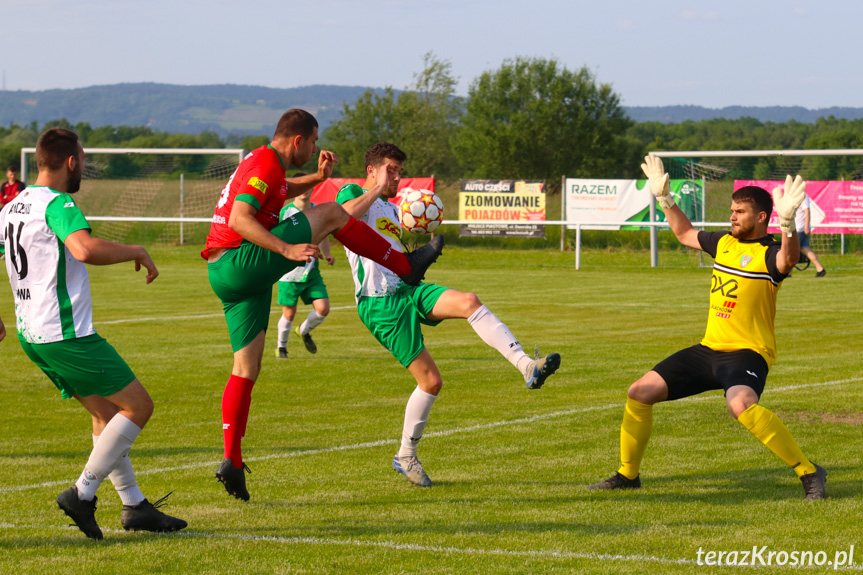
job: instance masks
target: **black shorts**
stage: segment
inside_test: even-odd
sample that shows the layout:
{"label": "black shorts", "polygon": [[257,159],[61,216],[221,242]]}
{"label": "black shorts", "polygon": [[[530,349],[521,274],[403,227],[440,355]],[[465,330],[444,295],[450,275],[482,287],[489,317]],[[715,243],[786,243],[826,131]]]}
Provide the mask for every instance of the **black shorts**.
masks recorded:
{"label": "black shorts", "polygon": [[706,391],[722,389],[726,391],[733,386],[742,385],[749,387],[760,397],[764,389],[769,369],[763,357],[755,351],[745,350],[726,352],[715,351],[705,346],[698,344],[675,353],[658,364],[653,368],[666,382],[668,389],[668,401],[679,399],[699,394]]}

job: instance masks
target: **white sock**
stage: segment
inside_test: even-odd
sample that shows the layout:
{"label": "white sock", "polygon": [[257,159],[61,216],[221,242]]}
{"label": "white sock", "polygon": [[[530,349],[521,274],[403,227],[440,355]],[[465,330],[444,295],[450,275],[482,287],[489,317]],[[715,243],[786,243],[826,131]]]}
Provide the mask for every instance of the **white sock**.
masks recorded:
{"label": "white sock", "polygon": [[102,482],[115,468],[119,459],[128,453],[132,444],[142,429],[129,419],[118,413],[109,421],[92,451],[84,470],[76,483],[79,499],[86,500],[91,500],[95,497],[96,491]]}
{"label": "white sock", "polygon": [[417,387],[410,397],[406,407],[405,418],[401,443],[398,455],[400,457],[405,457],[416,456],[417,450],[417,445],[422,435],[429,418],[429,414],[437,396],[426,393]]}
{"label": "white sock", "polygon": [[281,316],[278,323],[278,342],[277,347],[282,348],[287,346],[288,340],[292,326],[292,321],[287,320],[284,316]]}
{"label": "white sock", "polygon": [[515,338],[506,325],[501,322],[486,306],[482,305],[468,318],[468,322],[485,343],[494,348],[523,374],[531,359],[523,350],[521,345]]}
{"label": "white sock", "polygon": [[300,326],[299,330],[302,335],[306,335],[307,334],[318,326],[323,323],[327,316],[322,316],[317,313],[313,308],[309,314],[306,320]]}
{"label": "white sock", "polygon": [[[146,498],[138,487],[133,467],[130,460],[130,455],[127,454],[118,460],[116,467],[108,476],[117,491],[123,505],[128,505],[133,506],[142,502]],[[99,436],[93,435],[93,442],[94,448],[98,442]]]}

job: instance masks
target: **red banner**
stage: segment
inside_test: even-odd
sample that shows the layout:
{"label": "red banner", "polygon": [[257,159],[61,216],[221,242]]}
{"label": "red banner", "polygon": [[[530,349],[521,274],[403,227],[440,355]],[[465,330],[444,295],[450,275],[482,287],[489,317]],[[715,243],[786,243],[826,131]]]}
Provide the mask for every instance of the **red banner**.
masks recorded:
{"label": "red banner", "polygon": [[[331,178],[316,186],[311,197],[311,201],[316,204],[335,200],[338,192],[344,185],[352,183],[362,186],[366,180],[363,179]],[[435,192],[435,178],[402,178],[399,183],[398,193],[395,198],[389,200],[397,205],[401,202],[402,196],[412,190],[423,189]]]}
{"label": "red banner", "polygon": [[[855,181],[807,181],[806,192],[810,199],[810,222],[813,227],[812,233],[835,234],[839,233],[858,234],[863,233],[863,228],[816,228],[818,224],[845,224],[863,225],[863,182]],[[750,185],[758,186],[770,191],[779,186],[784,186],[785,181],[743,180],[734,180],[734,190]],[[775,210],[772,216],[768,233],[779,233],[778,216]]]}

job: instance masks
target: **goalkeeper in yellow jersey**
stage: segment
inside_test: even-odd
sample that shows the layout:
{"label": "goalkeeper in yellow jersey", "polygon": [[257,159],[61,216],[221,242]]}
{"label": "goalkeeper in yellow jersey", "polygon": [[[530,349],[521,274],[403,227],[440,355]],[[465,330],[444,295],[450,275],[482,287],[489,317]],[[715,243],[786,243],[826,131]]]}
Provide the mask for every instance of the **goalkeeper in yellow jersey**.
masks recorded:
{"label": "goalkeeper in yellow jersey", "polygon": [[[774,322],[778,289],[799,258],[799,245],[795,223],[795,214],[804,197],[805,183],[801,178],[788,176],[784,188],[775,188],[771,195],[761,187],[747,186],[733,193],[731,207],[731,233],[696,231],[669,194],[668,177],[659,158],[651,155],[645,158],[642,168],[672,230],[683,245],[705,251],[715,259],[710,294],[708,321],[705,335],[700,344],[681,350],[662,361],[629,387],[621,430],[621,467],[614,475],[587,488],[601,490],[641,487],[639,468],[652,429],[652,406],[659,402],[672,401],[711,390],[724,389],[727,405],[732,415],[760,441],[791,467],[801,479],[807,500],[825,499],[826,471],[806,458],[787,428],[777,416],[759,404],[768,372],[776,357]],[[781,244],[766,232],[775,202],[782,231]]]}

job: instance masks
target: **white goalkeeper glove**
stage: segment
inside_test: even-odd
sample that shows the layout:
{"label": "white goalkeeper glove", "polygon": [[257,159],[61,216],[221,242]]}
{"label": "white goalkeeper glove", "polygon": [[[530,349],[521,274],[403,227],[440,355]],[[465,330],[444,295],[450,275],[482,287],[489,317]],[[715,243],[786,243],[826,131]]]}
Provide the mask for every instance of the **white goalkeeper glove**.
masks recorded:
{"label": "white goalkeeper glove", "polygon": [[660,205],[664,209],[669,209],[675,206],[675,202],[669,190],[669,175],[665,172],[663,164],[661,159],[651,154],[645,157],[645,163],[641,164],[641,168],[648,179],[650,189]]}
{"label": "white goalkeeper glove", "polygon": [[791,176],[787,175],[783,193],[783,187],[777,187],[772,190],[772,194],[775,208],[779,217],[781,231],[791,237],[796,228],[795,220],[796,212],[803,201],[805,197],[806,182],[798,175],[792,180]]}

